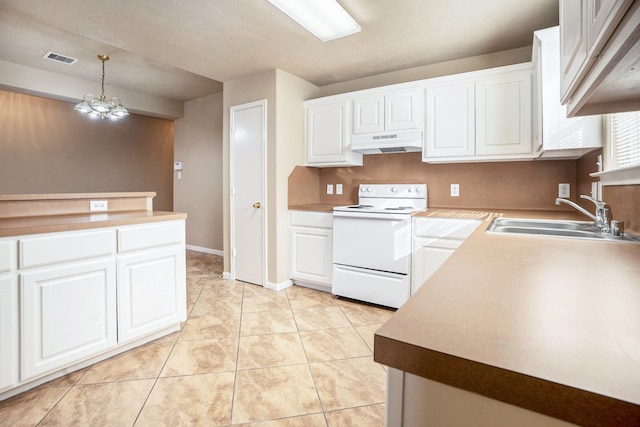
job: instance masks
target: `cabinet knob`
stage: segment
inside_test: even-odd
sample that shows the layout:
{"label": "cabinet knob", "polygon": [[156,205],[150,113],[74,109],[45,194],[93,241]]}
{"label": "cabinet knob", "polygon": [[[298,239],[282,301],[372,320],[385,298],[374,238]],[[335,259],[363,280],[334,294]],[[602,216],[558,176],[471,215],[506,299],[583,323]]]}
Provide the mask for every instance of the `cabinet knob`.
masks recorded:
{"label": "cabinet knob", "polygon": [[261,203],[259,202],[255,202],[252,206],[257,209],[261,208]]}

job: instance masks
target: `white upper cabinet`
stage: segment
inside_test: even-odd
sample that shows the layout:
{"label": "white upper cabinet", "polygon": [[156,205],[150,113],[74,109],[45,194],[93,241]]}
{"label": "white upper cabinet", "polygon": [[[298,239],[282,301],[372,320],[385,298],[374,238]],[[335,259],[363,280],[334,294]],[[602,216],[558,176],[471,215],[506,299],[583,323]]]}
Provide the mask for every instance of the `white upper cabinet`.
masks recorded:
{"label": "white upper cabinet", "polygon": [[503,69],[496,69],[495,75],[477,81],[476,86],[476,155],[497,155],[530,154],[532,150],[531,143],[531,82],[532,74],[530,69],[520,70]]}
{"label": "white upper cabinet", "polygon": [[353,134],[361,134],[385,131],[384,96],[382,95],[375,95],[373,96],[365,96],[357,98],[353,101],[354,108],[353,111]]}
{"label": "white upper cabinet", "polygon": [[356,96],[353,102],[353,134],[359,134],[403,130],[422,130],[422,118],[423,114],[421,90],[417,88],[386,93],[371,94],[366,91]]}
{"label": "white upper cabinet", "polygon": [[425,148],[423,152],[423,159],[442,157],[460,157],[473,156],[475,152],[475,86],[473,81],[467,82],[437,84],[428,86],[426,90],[426,123]]}
{"label": "white upper cabinet", "polygon": [[540,151],[540,158],[577,158],[589,152],[602,146],[602,119],[601,115],[568,118],[566,114],[566,108],[560,104],[560,78],[559,31],[558,26],[534,32],[533,61],[535,65],[535,99],[534,117],[535,127],[534,132],[536,149]]}
{"label": "white upper cabinet", "polygon": [[305,102],[306,166],[328,167],[333,166],[362,166],[362,154],[351,151],[351,120],[350,99],[340,98],[327,100],[320,99]]}
{"label": "white upper cabinet", "polygon": [[519,64],[435,79],[426,82],[426,141],[423,153],[423,162],[434,162],[514,160],[530,159],[533,157],[531,140],[532,112],[532,68],[531,64]]}
{"label": "white upper cabinet", "polygon": [[640,45],[637,34],[640,29],[640,3],[632,0],[560,0],[560,47],[562,104],[568,106],[568,116],[597,114],[640,109],[640,78],[634,70]]}

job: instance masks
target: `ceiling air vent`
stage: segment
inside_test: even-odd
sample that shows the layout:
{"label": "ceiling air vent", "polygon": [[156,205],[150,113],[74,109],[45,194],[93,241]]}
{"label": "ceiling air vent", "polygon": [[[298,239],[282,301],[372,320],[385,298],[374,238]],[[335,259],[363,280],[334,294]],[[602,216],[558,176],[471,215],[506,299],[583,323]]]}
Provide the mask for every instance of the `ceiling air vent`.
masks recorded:
{"label": "ceiling air vent", "polygon": [[71,65],[78,61],[77,60],[77,59],[66,56],[50,51],[47,52],[47,53],[43,55],[43,58],[46,59],[62,63],[69,65]]}

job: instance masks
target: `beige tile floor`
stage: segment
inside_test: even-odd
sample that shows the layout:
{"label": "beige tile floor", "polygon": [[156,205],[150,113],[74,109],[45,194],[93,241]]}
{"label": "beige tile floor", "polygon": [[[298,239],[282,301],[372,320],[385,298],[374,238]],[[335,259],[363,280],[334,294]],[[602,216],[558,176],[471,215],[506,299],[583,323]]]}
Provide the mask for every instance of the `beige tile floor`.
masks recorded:
{"label": "beige tile floor", "polygon": [[0,426],[178,426],[182,425],[225,426],[235,425],[271,427],[360,426],[384,426],[385,369],[372,360],[374,331],[392,315],[391,310],[336,298],[329,294],[297,286],[276,292],[252,285],[220,278],[222,257],[187,251],[187,295],[189,316],[181,331],[53,381],[0,403]]}

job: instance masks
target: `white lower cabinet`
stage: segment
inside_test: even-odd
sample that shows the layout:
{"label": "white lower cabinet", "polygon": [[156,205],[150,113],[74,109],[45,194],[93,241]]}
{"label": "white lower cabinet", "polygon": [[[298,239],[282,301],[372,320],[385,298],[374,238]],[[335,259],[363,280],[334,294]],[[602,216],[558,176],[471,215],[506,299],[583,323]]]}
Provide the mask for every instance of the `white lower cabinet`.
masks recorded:
{"label": "white lower cabinet", "polygon": [[333,261],[332,250],[333,243],[332,228],[333,217],[331,213],[314,212],[292,211],[290,215],[291,219],[291,228],[290,234],[291,242],[290,277],[298,284],[328,291],[331,291]]}
{"label": "white lower cabinet", "polygon": [[180,322],[186,320],[185,221],[181,219],[144,224],[12,237],[12,241],[0,239],[0,400],[28,389],[60,374],[106,358],[179,329]]}
{"label": "white lower cabinet", "polygon": [[479,225],[481,221],[477,220],[442,218],[413,217],[413,241],[411,287],[411,294],[415,293],[424,283],[455,251],[462,243]]}
{"label": "white lower cabinet", "polygon": [[186,320],[186,301],[185,286],[176,286],[185,280],[185,251],[179,247],[170,247],[164,249],[125,256],[118,258],[118,340],[120,344],[130,341],[176,323]]}
{"label": "white lower cabinet", "polygon": [[117,341],[116,318],[116,285],[115,260],[107,260],[77,263],[60,267],[36,269],[22,273],[20,277],[21,323],[21,350],[22,360],[21,381],[65,366],[116,346]]}
{"label": "white lower cabinet", "polygon": [[17,324],[18,320],[17,293],[17,285],[15,276],[7,274],[5,275],[0,275],[0,390],[7,388],[18,382],[18,364],[17,359],[18,351],[17,347],[18,343],[18,329]]}

